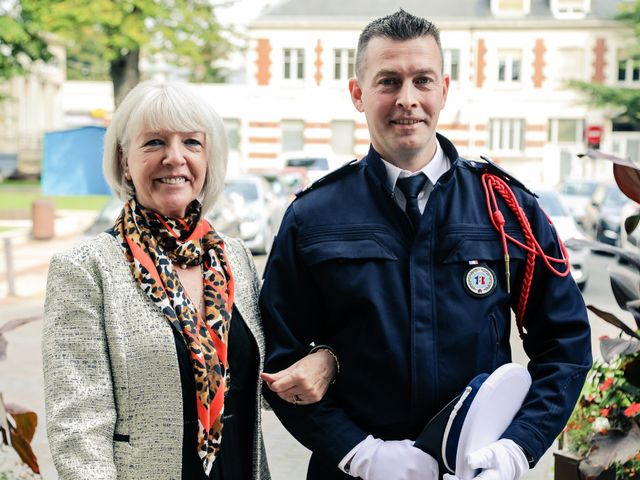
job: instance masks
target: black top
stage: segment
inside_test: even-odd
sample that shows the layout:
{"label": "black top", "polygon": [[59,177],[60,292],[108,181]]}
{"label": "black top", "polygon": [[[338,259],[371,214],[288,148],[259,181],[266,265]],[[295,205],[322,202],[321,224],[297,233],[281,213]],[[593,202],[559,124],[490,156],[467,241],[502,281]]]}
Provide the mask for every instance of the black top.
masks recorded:
{"label": "black top", "polygon": [[189,353],[181,334],[174,329],[174,337],[177,351],[182,389],[183,405],[184,431],[182,454],[182,479],[225,480],[252,480],[252,471],[251,452],[253,448],[256,385],[259,362],[257,344],[234,304],[228,342],[228,358],[230,373],[230,388],[226,395],[223,420],[224,424],[221,449],[213,465],[210,475],[206,476],[200,459],[197,452],[197,413],[194,377],[189,360]]}

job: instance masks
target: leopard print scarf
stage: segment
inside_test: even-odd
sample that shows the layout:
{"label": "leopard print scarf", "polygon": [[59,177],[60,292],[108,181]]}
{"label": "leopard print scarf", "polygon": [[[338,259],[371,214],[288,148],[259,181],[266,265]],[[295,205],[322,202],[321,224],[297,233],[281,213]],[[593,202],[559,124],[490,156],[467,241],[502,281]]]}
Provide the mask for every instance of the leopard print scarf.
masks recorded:
{"label": "leopard print scarf", "polygon": [[[159,307],[176,330],[181,332],[189,350],[195,379],[198,420],[198,453],[203,463],[204,470],[208,476],[220,448],[223,426],[222,420],[225,393],[229,385],[229,370],[227,362],[227,344],[234,294],[234,283],[222,240],[206,220],[200,218],[201,208],[198,200],[189,205],[184,218],[165,217],[140,205],[132,198],[125,205],[115,225],[115,230],[137,284]],[[176,263],[192,266],[203,264],[204,319],[197,310],[198,299],[189,299],[173,267]]]}

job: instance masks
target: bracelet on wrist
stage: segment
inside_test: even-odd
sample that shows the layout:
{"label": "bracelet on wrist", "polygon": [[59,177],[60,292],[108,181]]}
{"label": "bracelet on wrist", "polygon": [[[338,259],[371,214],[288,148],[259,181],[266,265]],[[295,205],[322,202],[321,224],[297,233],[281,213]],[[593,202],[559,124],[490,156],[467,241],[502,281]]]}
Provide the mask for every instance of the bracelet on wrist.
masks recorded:
{"label": "bracelet on wrist", "polygon": [[331,384],[335,383],[335,381],[340,371],[340,364],[337,355],[333,349],[327,345],[316,345],[310,350],[309,355],[319,351],[326,351],[334,359],[336,367],[336,373],[332,379]]}

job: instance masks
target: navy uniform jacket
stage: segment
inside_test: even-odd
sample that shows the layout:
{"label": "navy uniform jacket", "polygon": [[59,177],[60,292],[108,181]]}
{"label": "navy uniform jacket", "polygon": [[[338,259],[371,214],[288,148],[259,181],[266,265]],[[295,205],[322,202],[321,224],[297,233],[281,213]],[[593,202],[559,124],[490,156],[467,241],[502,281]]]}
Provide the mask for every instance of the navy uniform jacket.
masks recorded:
{"label": "navy uniform jacket", "polygon": [[[284,402],[265,387],[263,391],[281,421],[292,434],[326,464],[336,467],[345,455],[368,434],[386,440],[415,439],[430,418],[465,387],[473,377],[510,361],[510,308],[516,309],[524,267],[524,251],[510,243],[511,295],[506,291],[502,242],[490,222],[480,176],[483,166],[459,158],[453,144],[438,134],[444,153],[452,162],[452,168],[440,177],[428,200],[417,234],[413,233],[408,215],[398,206],[386,184],[386,170],[373,147],[361,162],[352,164],[296,199],[287,210],[267,264],[260,300],[267,343],[266,372],[281,370],[308,353],[310,343],[331,345],[340,359],[340,374],[323,400],[311,406],[295,406]],[[591,363],[590,331],[583,299],[571,276],[555,277],[538,259],[525,318],[524,348],[531,360],[528,368],[534,382],[524,405],[503,436],[523,446],[535,464],[564,426],[574,406]],[[548,255],[561,257],[556,234],[532,195],[513,186],[514,193],[529,220],[537,240]],[[475,260],[494,271],[498,286],[491,294],[478,298],[467,292],[462,278]],[[519,225],[503,203],[507,233],[523,241]]]}

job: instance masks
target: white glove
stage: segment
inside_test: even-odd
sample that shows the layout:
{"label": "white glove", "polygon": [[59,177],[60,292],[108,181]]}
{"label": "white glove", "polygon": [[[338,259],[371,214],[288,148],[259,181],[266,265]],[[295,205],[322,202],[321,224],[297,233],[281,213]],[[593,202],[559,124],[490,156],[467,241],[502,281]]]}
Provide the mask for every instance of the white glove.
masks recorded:
{"label": "white glove", "polygon": [[438,480],[438,465],[436,460],[428,454],[413,446],[414,442],[410,440],[392,441],[385,441],[369,436],[358,445],[349,465],[349,475],[367,480]]}
{"label": "white glove", "polygon": [[[474,478],[474,480],[517,480],[529,470],[529,465],[525,455],[521,448],[514,441],[507,439],[501,439],[468,455],[467,460],[469,467],[476,469],[482,469],[481,473]],[[444,474],[443,480],[460,480],[453,475]]]}

